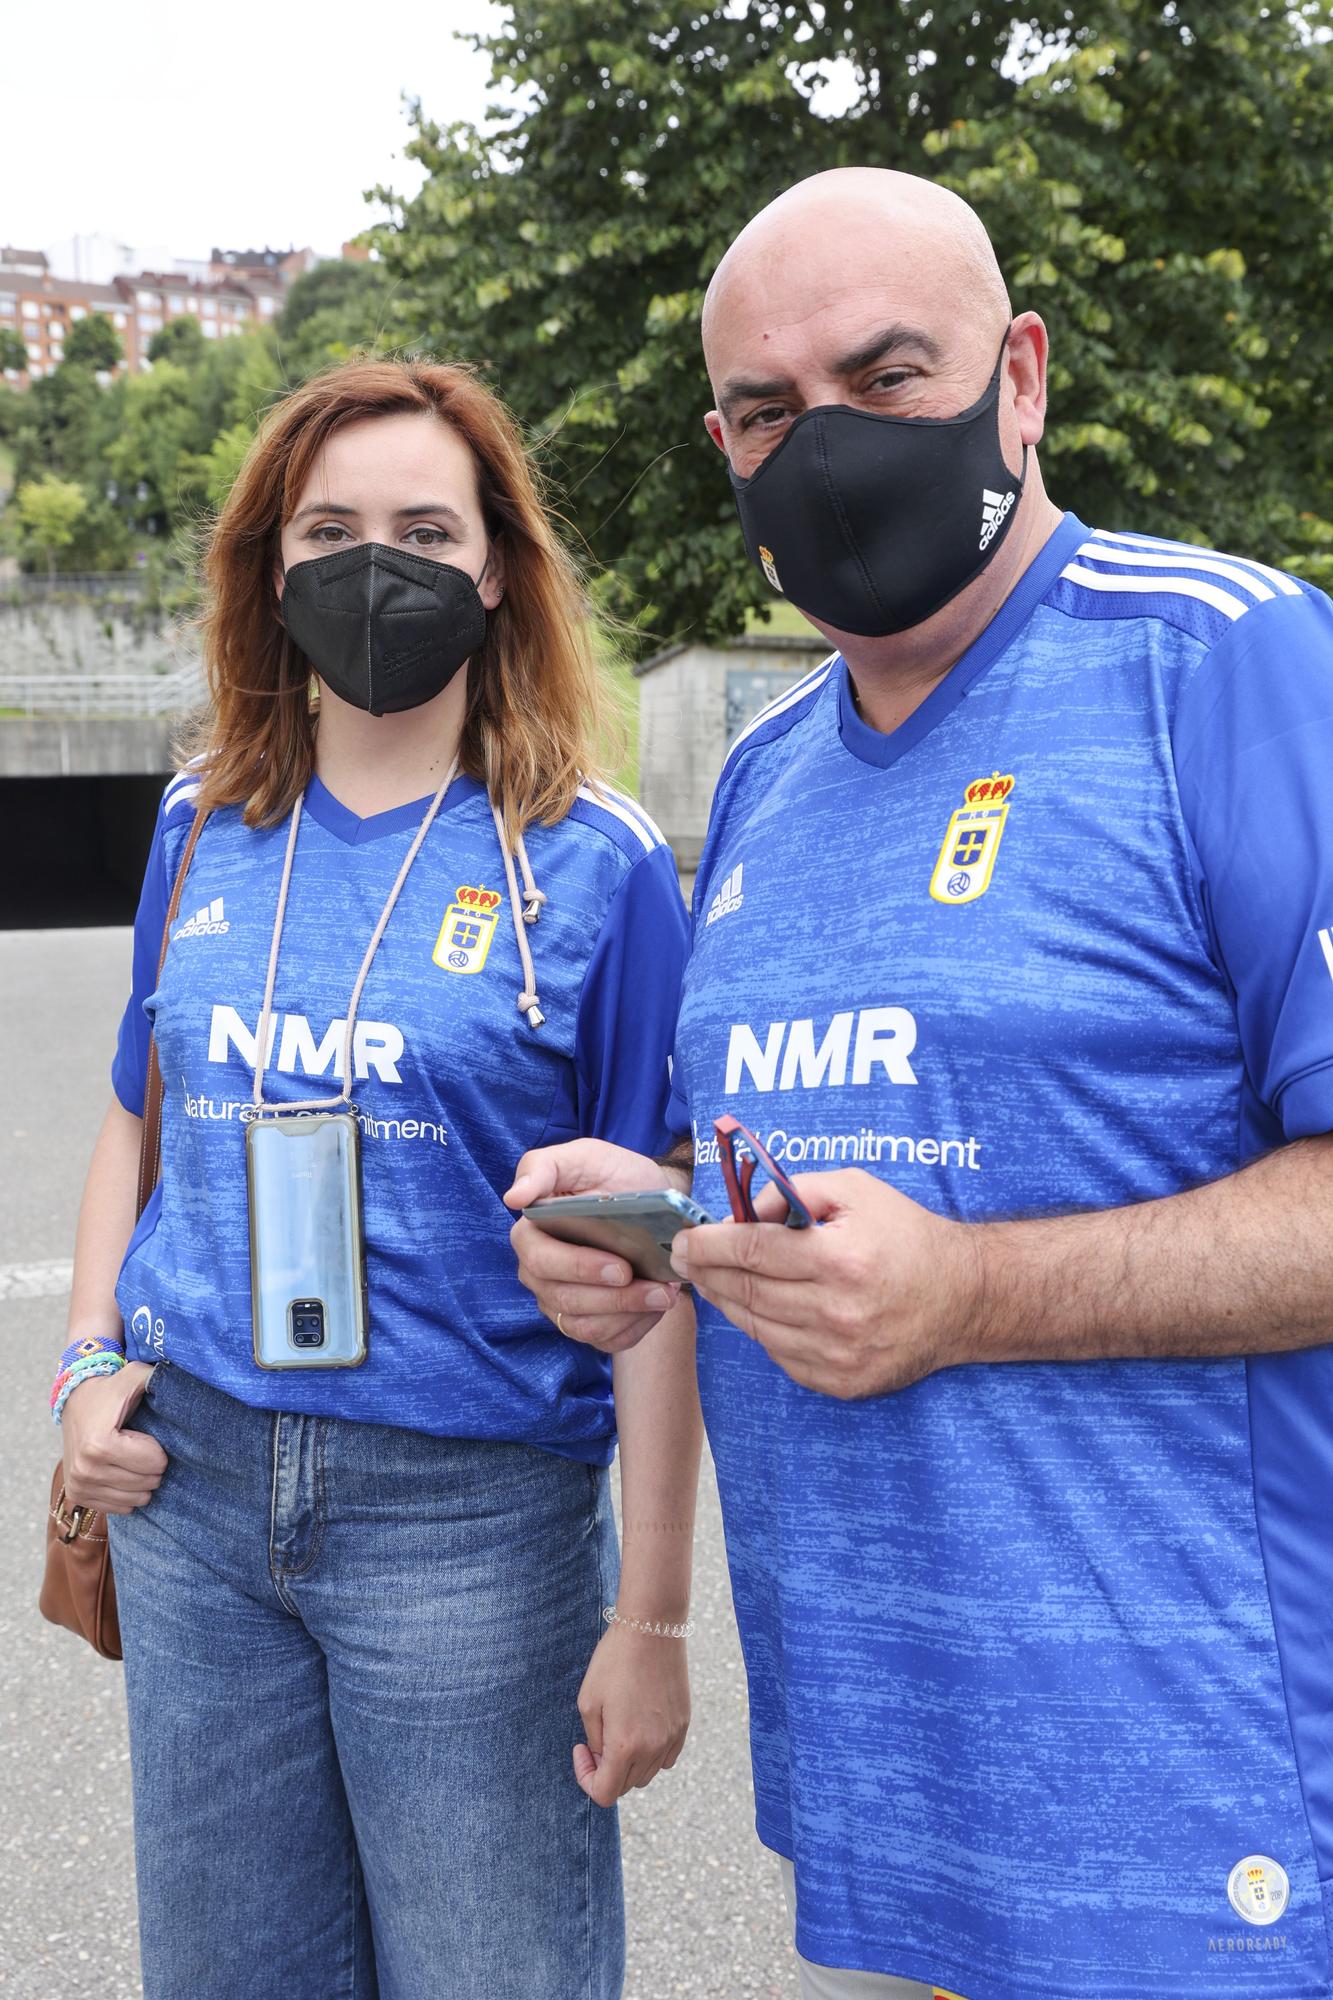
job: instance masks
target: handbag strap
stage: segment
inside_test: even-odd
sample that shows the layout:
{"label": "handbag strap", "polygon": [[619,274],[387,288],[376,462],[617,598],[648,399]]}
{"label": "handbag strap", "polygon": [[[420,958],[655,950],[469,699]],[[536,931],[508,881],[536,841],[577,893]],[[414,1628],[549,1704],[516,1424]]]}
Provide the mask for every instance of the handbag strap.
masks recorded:
{"label": "handbag strap", "polygon": [[[143,1124],[137,1193],[136,1217],[141,1216],[154,1190],[159,1175],[163,1102],[163,1083],[154,1035],[150,1035],[143,1116]],[[196,812],[177,872],[165,921],[158,964],[158,981],[160,985],[173,926],[177,918],[185,880],[202,828],[209,815],[207,810],[201,809]]]}

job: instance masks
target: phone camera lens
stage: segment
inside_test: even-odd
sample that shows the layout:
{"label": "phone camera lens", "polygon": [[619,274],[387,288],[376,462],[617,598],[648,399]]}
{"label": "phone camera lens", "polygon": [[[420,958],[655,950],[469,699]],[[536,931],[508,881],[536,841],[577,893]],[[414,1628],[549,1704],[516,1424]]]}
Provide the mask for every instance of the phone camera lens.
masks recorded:
{"label": "phone camera lens", "polygon": [[292,1301],[290,1308],[291,1340],[296,1347],[309,1349],[322,1346],[325,1341],[324,1310],[319,1300]]}

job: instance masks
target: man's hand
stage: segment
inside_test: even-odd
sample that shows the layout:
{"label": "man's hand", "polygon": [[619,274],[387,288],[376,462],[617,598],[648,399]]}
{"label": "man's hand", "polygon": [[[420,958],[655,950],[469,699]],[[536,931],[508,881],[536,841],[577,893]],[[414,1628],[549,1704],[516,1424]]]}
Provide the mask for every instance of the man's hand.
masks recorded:
{"label": "man's hand", "polygon": [[158,1441],[144,1434],[122,1428],[141,1400],[152,1366],[134,1362],[110,1376],[94,1377],[75,1388],[65,1406],[61,1422],[65,1491],[68,1504],[124,1515],[145,1504],[157,1489],[168,1460]]}
{"label": "man's hand", "polygon": [[[608,1353],[635,1346],[674,1303],[681,1287],[637,1280],[627,1262],[608,1252],[561,1242],[521,1217],[511,1229],[510,1240],[519,1261],[519,1280],[535,1297],[540,1308],[565,1335]],[[557,1195],[647,1191],[672,1185],[657,1161],[605,1142],[589,1139],[529,1152],[519,1162],[514,1183],[502,1199],[513,1210]]]}
{"label": "man's hand", "polygon": [[685,1642],[637,1632],[621,1624],[608,1627],[593,1655],[577,1701],[588,1741],[573,1748],[574,1773],[579,1785],[596,1804],[608,1808],[627,1791],[648,1785],[660,1770],[673,1768],[683,1747],[691,1714]]}
{"label": "man's hand", "polygon": [[757,1224],[724,1223],[683,1231],[672,1243],[672,1261],[676,1269],[743,1331],[759,1341],[793,1381],[843,1400],[894,1392],[935,1371],[977,1357],[967,1340],[980,1308],[981,1255],[974,1230],[935,1215],[861,1169],[794,1177],[794,1185],[820,1227],[800,1231],[776,1226],[785,1210],[780,1193],[769,1185],[755,1204],[764,1220]]}

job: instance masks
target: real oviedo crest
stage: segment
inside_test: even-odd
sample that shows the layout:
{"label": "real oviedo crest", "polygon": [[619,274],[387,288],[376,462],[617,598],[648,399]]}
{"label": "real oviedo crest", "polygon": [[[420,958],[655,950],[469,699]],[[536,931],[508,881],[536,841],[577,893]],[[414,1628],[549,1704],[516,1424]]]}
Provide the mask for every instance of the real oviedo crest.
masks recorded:
{"label": "real oviedo crest", "polygon": [[953,813],[931,878],[930,894],[938,903],[963,904],[979,899],[989,887],[1009,808],[1009,798],[1015,783],[1014,776],[995,773],[989,778],[975,781],[966,787],[964,806]]}
{"label": "real oviedo crest", "polygon": [[434,964],[449,972],[471,975],[484,968],[498,920],[498,913],[503,900],[499,893],[481,887],[459,886],[456,899],[447,909],[432,955]]}

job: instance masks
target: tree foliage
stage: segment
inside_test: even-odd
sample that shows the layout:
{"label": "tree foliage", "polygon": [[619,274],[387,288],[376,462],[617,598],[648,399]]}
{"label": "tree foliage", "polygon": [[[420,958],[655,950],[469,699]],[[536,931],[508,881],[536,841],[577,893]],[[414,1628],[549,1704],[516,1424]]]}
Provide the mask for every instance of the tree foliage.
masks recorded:
{"label": "tree foliage", "polygon": [[514,0],[506,26],[485,39],[499,98],[484,128],[436,126],[418,106],[411,150],[428,179],[379,237],[400,336],[480,361],[545,448],[578,532],[607,571],[607,595],[655,637],[734,632],[768,592],[744,558],[728,487],[699,419],[709,400],[697,339],[703,286],[730,239],[764,202],[803,175],[838,164],[879,164],[934,176],[973,202],[991,232],[1018,309],[1038,308],[1053,332],[1052,417],[1044,450],[1053,496],[1096,523],[1218,542],[1333,581],[1327,401],[1333,176],[1333,7],[1328,0],[1269,6],[1246,0],[994,0],[764,0],[687,6],[668,0]]}
{"label": "tree foliage", "polygon": [[148,372],[127,378],[120,402],[119,425],[105,452],[105,465],[133,525],[175,524],[194,497],[192,460],[211,443],[200,424],[188,369],[162,359]]}
{"label": "tree foliage", "polygon": [[147,350],[148,360],[153,363],[166,360],[188,369],[201,361],[207,342],[198,321],[188,314],[168,320],[150,339]]}
{"label": "tree foliage", "polygon": [[283,369],[290,379],[297,382],[358,352],[386,351],[394,342],[390,326],[394,287],[382,263],[348,260],[318,264],[295,279],[276,326]]}
{"label": "tree foliage", "polygon": [[101,313],[90,313],[72,325],[64,345],[64,364],[108,373],[118,366],[123,357],[122,342],[110,319]]}
{"label": "tree foliage", "polygon": [[0,373],[10,371],[25,373],[29,364],[26,344],[21,335],[12,327],[0,327]]}
{"label": "tree foliage", "polygon": [[84,489],[75,482],[49,475],[17,486],[14,503],[20,535],[27,548],[44,556],[50,572],[54,573],[56,554],[74,543],[76,531],[89,505]]}
{"label": "tree foliage", "polygon": [[222,501],[263,411],[284,388],[271,331],[266,328],[209,342],[192,321],[179,319],[164,328],[151,371],[100,382],[89,365],[66,357],[58,368],[6,402],[4,416],[14,456],[16,485],[50,472],[80,485],[88,502],[71,541],[55,557],[59,567],[98,569],[123,567],[134,547],[156,542],[184,556],[196,529]]}
{"label": "tree foliage", "polygon": [[[109,321],[89,317],[72,328],[60,366],[22,391],[0,393],[0,432],[14,453],[16,486],[51,473],[82,488],[86,503],[71,540],[43,552],[61,568],[119,568],[139,549],[155,547],[188,561],[201,529],[225,499],[265,409],[305,376],[356,350],[387,346],[382,328],[391,282],[379,265],[349,262],[318,266],[292,286],[277,328],[267,326],[209,341],[194,317],[175,318],[155,334],[148,348],[149,370],[105,379],[120,350]],[[10,538],[31,559],[37,546],[20,528],[15,510]]]}

